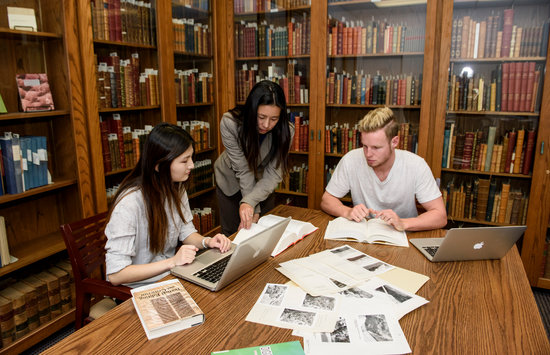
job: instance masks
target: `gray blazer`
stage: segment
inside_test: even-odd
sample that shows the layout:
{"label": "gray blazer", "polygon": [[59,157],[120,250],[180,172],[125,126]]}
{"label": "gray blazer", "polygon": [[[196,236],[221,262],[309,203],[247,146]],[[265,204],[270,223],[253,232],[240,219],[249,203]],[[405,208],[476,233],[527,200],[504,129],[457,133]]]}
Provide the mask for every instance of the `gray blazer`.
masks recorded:
{"label": "gray blazer", "polygon": [[[262,142],[260,148],[260,156],[258,168],[259,179],[255,179],[254,172],[249,169],[248,164],[239,142],[239,124],[235,121],[230,113],[226,112],[222,117],[220,124],[220,132],[223,144],[225,149],[216,161],[214,165],[215,179],[217,185],[225,195],[231,196],[240,191],[242,195],[241,203],[246,203],[252,206],[257,214],[261,211],[259,203],[265,200],[275,189],[282,180],[282,167],[276,168],[276,161],[264,162],[271,148],[272,142],[272,134],[268,133]],[[294,126],[290,123],[291,142],[294,135]]]}

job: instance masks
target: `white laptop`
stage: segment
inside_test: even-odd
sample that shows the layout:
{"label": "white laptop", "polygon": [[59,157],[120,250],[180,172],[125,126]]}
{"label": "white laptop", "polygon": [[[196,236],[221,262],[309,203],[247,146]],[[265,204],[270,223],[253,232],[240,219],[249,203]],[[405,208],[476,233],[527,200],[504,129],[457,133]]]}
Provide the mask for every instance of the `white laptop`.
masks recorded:
{"label": "white laptop", "polygon": [[498,227],[453,228],[449,230],[444,238],[416,238],[410,239],[410,242],[425,256],[432,262],[451,261],[500,259],[510,250],[515,243],[523,234],[527,226],[500,226]]}
{"label": "white laptop", "polygon": [[273,251],[291,219],[289,217],[259,232],[255,235],[237,245],[231,243],[231,250],[223,254],[217,249],[210,249],[197,256],[191,264],[181,266],[177,266],[171,269],[171,273],[176,276],[213,291],[218,291],[268,259]]}

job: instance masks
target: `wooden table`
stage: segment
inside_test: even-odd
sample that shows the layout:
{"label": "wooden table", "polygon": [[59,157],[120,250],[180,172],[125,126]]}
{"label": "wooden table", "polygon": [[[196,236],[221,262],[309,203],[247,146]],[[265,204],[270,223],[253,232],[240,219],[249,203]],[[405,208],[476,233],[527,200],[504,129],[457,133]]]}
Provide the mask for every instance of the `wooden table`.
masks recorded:
{"label": "wooden table", "polygon": [[[487,261],[431,263],[412,246],[405,248],[355,243],[350,243],[353,247],[393,265],[427,275],[431,278],[417,293],[431,301],[403,317],[400,322],[411,348],[415,354],[470,354],[475,353],[550,354],[550,345],[518,252],[515,246],[502,260]],[[205,314],[205,324],[149,341],[146,337],[131,301],[127,301],[50,348],[43,354],[78,353],[110,354],[117,353],[151,353],[208,354],[213,351],[246,347],[302,339],[291,335],[291,330],[246,322],[245,318],[267,283],[284,283],[289,280],[274,269],[278,263],[319,252],[345,243],[323,240],[326,226],[331,217],[320,211],[279,205],[272,213],[312,222],[319,230],[278,256],[269,260],[219,292],[211,292],[184,281],[184,285]],[[417,237],[441,236],[442,231],[408,233]]]}

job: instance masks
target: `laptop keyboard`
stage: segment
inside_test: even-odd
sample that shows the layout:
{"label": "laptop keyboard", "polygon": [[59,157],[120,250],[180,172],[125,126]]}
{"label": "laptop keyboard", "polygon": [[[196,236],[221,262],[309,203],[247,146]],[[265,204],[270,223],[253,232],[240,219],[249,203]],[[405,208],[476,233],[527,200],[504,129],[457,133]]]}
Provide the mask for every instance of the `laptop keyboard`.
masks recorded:
{"label": "laptop keyboard", "polygon": [[232,254],[227,256],[204,268],[193,274],[195,276],[201,279],[214,283],[218,282],[220,280]]}
{"label": "laptop keyboard", "polygon": [[439,248],[439,246],[426,246],[422,248],[427,251],[432,257],[434,257],[436,253]]}

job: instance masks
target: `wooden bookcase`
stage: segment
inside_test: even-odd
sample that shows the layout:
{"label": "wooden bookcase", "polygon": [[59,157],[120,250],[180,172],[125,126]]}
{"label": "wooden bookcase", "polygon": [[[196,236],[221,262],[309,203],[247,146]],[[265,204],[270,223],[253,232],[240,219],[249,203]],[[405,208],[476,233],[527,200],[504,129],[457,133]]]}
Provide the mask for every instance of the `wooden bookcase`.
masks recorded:
{"label": "wooden bookcase", "polygon": [[[524,211],[515,219],[502,218],[490,221],[485,218],[477,218],[455,210],[449,213],[449,219],[460,225],[471,223],[485,225],[525,224],[528,228],[521,243],[521,254],[531,285],[550,289],[550,279],[543,278],[545,259],[544,250],[547,238],[550,234],[550,200],[549,179],[550,157],[545,146],[550,139],[549,83],[547,41],[543,44],[542,35],[544,24],[550,22],[550,5],[544,2],[532,1],[518,2],[508,1],[479,3],[474,1],[442,1],[441,32],[444,33],[437,57],[440,64],[438,74],[437,105],[432,119],[434,147],[440,147],[432,151],[431,166],[436,177],[441,177],[442,187],[447,187],[454,178],[456,188],[471,182],[478,178],[497,183],[496,194],[502,196],[502,186],[511,191],[520,191],[521,195],[528,199]],[[506,145],[504,136],[513,131],[525,130],[525,143],[529,129],[535,132],[531,156],[516,160],[516,170],[508,171],[501,164],[501,168],[462,167],[462,161],[457,159],[454,167],[445,165],[445,131],[450,129],[451,123],[461,133],[483,131],[482,142],[487,143],[489,126],[496,127],[494,146]],[[478,109],[468,105],[467,90],[465,106],[455,105],[457,89],[454,94],[450,89],[457,80],[452,74],[460,76],[466,71],[469,81],[478,83],[480,77],[490,84],[493,80],[496,94],[493,105],[477,101]],[[496,18],[502,23],[510,24],[509,30],[495,26],[502,34],[501,54],[497,52],[497,41],[479,43],[475,54],[475,45],[464,55],[467,45],[457,46],[464,41],[463,32],[459,35],[458,29],[466,16],[474,23],[479,23],[480,31],[485,25],[488,33],[491,21]],[[529,75],[535,76],[533,68],[538,72],[538,82],[530,81],[534,85],[531,101],[525,97],[527,84],[522,89],[521,84],[529,82]],[[515,81],[520,85],[506,85],[514,75],[510,68],[526,67],[525,77]],[[523,35],[519,43],[524,43],[518,48],[516,40],[518,28],[533,35]],[[531,168],[517,170],[518,162],[522,168],[526,161],[532,157]],[[491,51],[481,53],[483,46]],[[499,214],[505,209],[500,205]],[[485,91],[492,89],[486,85]],[[524,143],[523,152],[528,147]],[[541,32],[539,38],[534,34]],[[513,37],[514,41],[504,39]],[[508,165],[503,157],[504,166]],[[522,154],[520,149],[516,153]]]}
{"label": "wooden bookcase", "polygon": [[[12,132],[24,136],[46,136],[48,170],[51,176],[51,183],[41,187],[33,188],[18,194],[5,194],[0,197],[0,215],[5,216],[10,253],[19,260],[0,269],[0,277],[4,280],[15,278],[34,264],[56,255],[66,249],[59,228],[61,224],[77,220],[95,213],[97,207],[90,168],[90,144],[87,129],[88,119],[84,112],[86,99],[82,92],[83,70],[78,49],[79,37],[74,30],[78,15],[73,1],[54,1],[31,0],[27,1],[4,1],[0,6],[0,43],[5,52],[0,61],[2,78],[0,92],[8,110],[7,114],[0,114],[0,124],[2,132]],[[43,112],[23,113],[20,107],[15,75],[25,73],[47,73],[55,110]],[[74,309],[32,331],[0,351],[18,353],[64,326],[74,321]],[[34,8],[38,32],[9,29],[7,6]]]}

